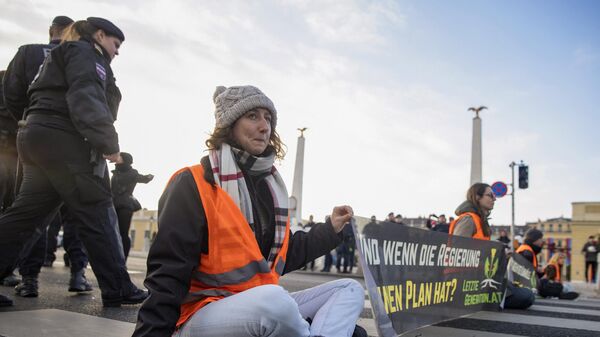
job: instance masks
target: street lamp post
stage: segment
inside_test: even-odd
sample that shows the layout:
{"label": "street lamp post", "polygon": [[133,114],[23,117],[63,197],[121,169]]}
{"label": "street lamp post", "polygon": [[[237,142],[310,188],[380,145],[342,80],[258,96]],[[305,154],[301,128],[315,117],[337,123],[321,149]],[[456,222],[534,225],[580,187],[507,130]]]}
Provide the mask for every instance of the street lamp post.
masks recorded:
{"label": "street lamp post", "polygon": [[511,205],[512,205],[511,210],[512,215],[511,220],[512,218],[511,225],[511,239],[514,240],[515,234],[515,193],[514,172],[514,166],[515,168],[516,164],[514,161],[509,164],[509,166],[511,169],[512,178],[511,187],[511,200],[512,198]]}

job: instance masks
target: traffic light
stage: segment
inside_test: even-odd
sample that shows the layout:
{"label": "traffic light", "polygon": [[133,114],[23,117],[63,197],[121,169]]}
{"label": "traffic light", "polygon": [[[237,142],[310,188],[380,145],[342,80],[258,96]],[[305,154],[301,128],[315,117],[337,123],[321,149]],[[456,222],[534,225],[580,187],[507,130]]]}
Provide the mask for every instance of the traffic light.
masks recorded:
{"label": "traffic light", "polygon": [[527,189],[528,187],[528,166],[526,165],[520,165],[519,168],[519,188],[522,189]]}

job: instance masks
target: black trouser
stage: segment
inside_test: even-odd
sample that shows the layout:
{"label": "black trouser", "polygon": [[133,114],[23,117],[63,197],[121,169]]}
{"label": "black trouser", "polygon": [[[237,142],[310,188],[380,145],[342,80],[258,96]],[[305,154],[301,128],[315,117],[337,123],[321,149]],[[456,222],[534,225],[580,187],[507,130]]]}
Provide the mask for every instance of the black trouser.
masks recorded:
{"label": "black trouser", "polygon": [[75,223],[77,220],[69,213],[67,208],[63,206],[59,212],[60,216],[55,217],[56,220],[61,219],[60,221],[53,221],[48,229],[48,236],[45,260],[51,262],[55,261],[56,257],[55,253],[57,249],[57,236],[62,226],[63,228],[63,247],[69,259],[71,272],[76,272],[87,267],[88,261],[87,254],[83,245],[77,233]]}
{"label": "black trouser", "polygon": [[598,265],[597,261],[586,261],[585,266],[585,273],[586,281],[589,282],[595,283],[596,281],[597,265]]}
{"label": "black trouser", "polygon": [[71,272],[77,272],[87,267],[88,261],[88,257],[84,246],[77,232],[77,220],[70,212],[66,211],[63,217],[63,246],[69,258]]}
{"label": "black trouser", "polygon": [[0,214],[10,206],[14,200],[15,194],[15,186],[17,162],[17,153],[15,148],[7,144],[2,144],[0,141]]}
{"label": "black trouser", "polygon": [[41,227],[36,228],[34,234],[22,250],[22,255],[20,256],[19,269],[19,274],[25,277],[37,277],[41,270],[45,258],[47,235],[46,231],[41,228]]}
{"label": "black trouser", "polygon": [[23,162],[23,181],[14,204],[0,218],[0,279],[13,270],[19,254],[27,240],[31,238],[38,227],[45,230],[51,220],[56,214],[63,200],[77,221],[77,231],[87,250],[92,268],[96,276],[104,299],[119,299],[136,291],[126,271],[120,236],[118,232],[116,214],[112,203],[107,169],[103,178],[95,177],[90,160],[90,145],[79,135],[48,126],[48,118],[38,118],[34,115],[27,118],[27,125],[19,131],[17,142],[20,156]]}
{"label": "black trouser", "polygon": [[131,223],[133,212],[128,206],[124,208],[117,208],[116,210],[118,218],[119,227],[119,231],[121,236],[125,259],[127,259],[131,246],[131,241],[129,235],[129,231]]}

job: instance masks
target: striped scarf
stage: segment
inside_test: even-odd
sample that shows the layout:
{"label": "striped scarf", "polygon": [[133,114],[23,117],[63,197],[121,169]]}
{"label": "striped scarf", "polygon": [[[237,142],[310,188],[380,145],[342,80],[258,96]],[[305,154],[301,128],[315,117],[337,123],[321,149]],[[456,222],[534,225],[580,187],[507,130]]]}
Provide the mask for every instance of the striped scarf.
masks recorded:
{"label": "striped scarf", "polygon": [[[265,179],[273,200],[275,219],[275,237],[267,260],[270,268],[282,247],[286,232],[286,226],[288,215],[288,195],[286,187],[279,173],[273,165],[275,157],[274,153],[264,157],[257,157],[224,143],[223,142],[221,150],[209,150],[209,158],[215,182],[227,193],[238,206],[254,231],[254,217],[252,203],[247,185],[240,167],[241,165],[248,174],[253,176],[268,173]],[[261,224],[265,226],[269,224]]]}

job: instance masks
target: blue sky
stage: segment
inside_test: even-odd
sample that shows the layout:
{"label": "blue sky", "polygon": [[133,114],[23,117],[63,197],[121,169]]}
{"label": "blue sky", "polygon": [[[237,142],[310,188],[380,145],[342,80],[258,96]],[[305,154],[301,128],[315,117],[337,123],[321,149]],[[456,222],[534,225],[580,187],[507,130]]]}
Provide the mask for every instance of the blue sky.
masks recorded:
{"label": "blue sky", "polygon": [[[133,153],[137,169],[157,175],[150,185],[139,185],[136,194],[144,206],[153,209],[171,173],[183,166],[197,163],[205,153],[204,141],[214,124],[212,94],[216,85],[255,84],[271,97],[279,111],[278,131],[288,146],[288,157],[278,166],[291,192],[297,128],[307,126],[303,212],[322,218],[335,205],[348,202],[359,215],[383,218],[390,210],[411,217],[433,213],[451,213],[464,197],[470,176],[471,106],[484,104],[490,108],[483,112],[483,178],[488,182],[510,179],[509,162],[523,160],[530,165],[530,189],[517,192],[516,223],[571,214],[571,201],[600,201],[600,137],[596,129],[600,123],[600,1],[227,1],[76,1],[0,1],[0,64],[7,65],[19,45],[46,40],[47,25],[55,15],[64,14],[76,18],[99,15],[113,20],[125,32],[126,40],[112,67],[124,96],[117,124],[123,150]],[[510,223],[510,199],[497,200],[492,222],[501,225]]]}

